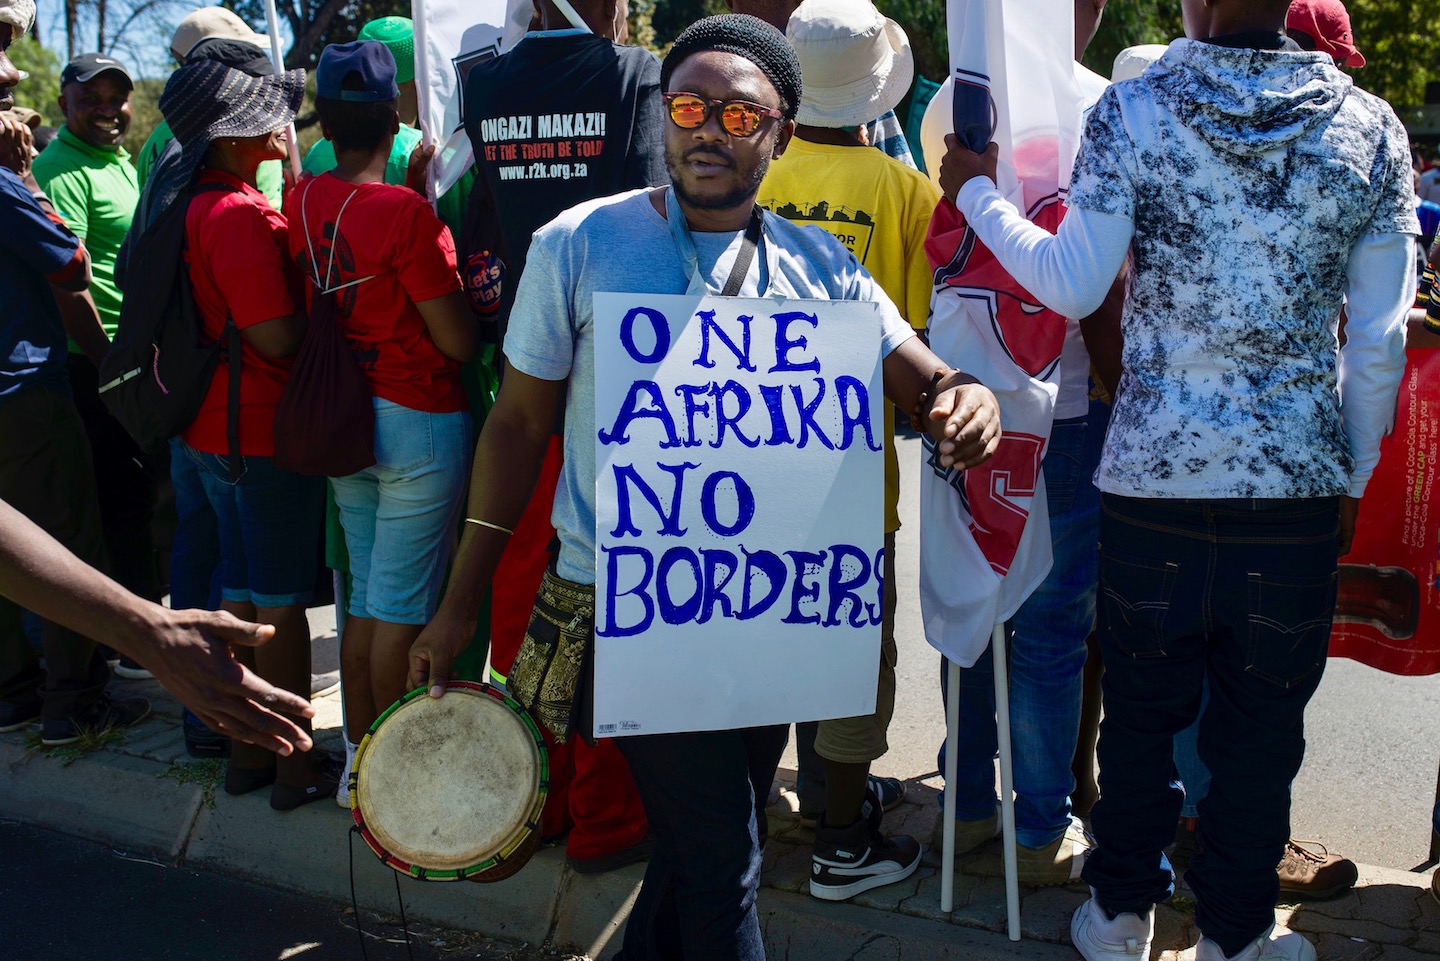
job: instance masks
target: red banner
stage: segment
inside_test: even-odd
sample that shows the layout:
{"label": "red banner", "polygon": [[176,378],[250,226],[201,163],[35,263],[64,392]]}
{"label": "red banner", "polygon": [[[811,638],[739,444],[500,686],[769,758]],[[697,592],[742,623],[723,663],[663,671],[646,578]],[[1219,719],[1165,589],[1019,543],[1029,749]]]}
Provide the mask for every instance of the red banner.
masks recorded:
{"label": "red banner", "polygon": [[1436,502],[1440,452],[1440,349],[1411,349],[1399,394],[1395,429],[1382,443],[1380,461],[1363,498],[1352,551],[1341,559],[1336,614],[1330,645],[1330,657],[1348,657],[1391,674],[1415,676],[1440,673],[1440,503]]}

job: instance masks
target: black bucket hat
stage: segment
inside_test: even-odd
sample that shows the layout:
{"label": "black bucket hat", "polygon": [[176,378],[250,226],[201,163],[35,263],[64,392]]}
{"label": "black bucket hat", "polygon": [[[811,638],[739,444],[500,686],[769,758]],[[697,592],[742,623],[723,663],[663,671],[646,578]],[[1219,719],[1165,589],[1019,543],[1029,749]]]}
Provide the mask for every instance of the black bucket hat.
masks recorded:
{"label": "black bucket hat", "polygon": [[266,134],[290,124],[295,119],[304,95],[305,71],[298,69],[271,76],[254,76],[213,60],[198,60],[184,64],[171,75],[159,100],[159,107],[182,149],[181,164],[187,183],[192,179],[211,143],[225,137],[245,138]]}

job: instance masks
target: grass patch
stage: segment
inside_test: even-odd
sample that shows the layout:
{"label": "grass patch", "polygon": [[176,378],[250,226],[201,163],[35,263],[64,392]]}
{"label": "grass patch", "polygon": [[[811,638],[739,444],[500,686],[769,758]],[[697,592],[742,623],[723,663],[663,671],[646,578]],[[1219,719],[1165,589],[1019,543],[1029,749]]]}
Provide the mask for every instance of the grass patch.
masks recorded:
{"label": "grass patch", "polygon": [[212,809],[215,807],[215,794],[217,786],[224,781],[227,761],[219,758],[208,759],[173,763],[165,770],[159,773],[156,777],[169,778],[180,784],[198,784],[202,789],[202,797],[205,807]]}
{"label": "grass patch", "polygon": [[1172,908],[1182,913],[1194,916],[1197,905],[1193,899],[1178,895],[1174,895],[1167,903]]}
{"label": "grass patch", "polygon": [[84,756],[114,744],[123,743],[128,736],[125,730],[112,727],[96,728],[81,725],[79,729],[80,737],[78,741],[62,746],[47,746],[43,744],[41,732],[35,731],[28,732],[25,736],[26,757],[38,754],[60,761],[66,768]]}

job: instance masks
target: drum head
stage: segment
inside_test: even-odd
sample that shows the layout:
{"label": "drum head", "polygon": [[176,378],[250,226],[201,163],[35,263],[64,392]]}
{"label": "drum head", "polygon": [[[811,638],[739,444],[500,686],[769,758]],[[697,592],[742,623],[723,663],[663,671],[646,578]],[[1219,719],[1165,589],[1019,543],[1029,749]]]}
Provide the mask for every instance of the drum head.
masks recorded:
{"label": "drum head", "polygon": [[354,816],[372,849],[394,867],[420,878],[432,872],[453,872],[448,879],[459,879],[493,866],[512,854],[537,827],[546,787],[544,747],[534,724],[514,704],[487,685],[456,682],[440,700],[429,697],[423,689],[413,692],[381,716],[365,739],[355,760]]}

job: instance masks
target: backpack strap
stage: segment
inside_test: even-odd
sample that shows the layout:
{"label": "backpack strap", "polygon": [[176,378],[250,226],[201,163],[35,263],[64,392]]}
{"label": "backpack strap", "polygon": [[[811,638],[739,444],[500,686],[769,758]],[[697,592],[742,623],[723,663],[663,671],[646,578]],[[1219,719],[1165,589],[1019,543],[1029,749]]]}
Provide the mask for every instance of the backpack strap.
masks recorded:
{"label": "backpack strap", "polygon": [[238,482],[243,474],[239,424],[241,389],[241,364],[242,346],[239,331],[227,310],[225,333],[228,338],[227,438],[229,457],[229,471],[232,482]]}
{"label": "backpack strap", "polygon": [[[239,427],[242,367],[242,344],[240,334],[228,310],[223,335],[227,339],[228,369],[227,414],[227,444],[230,475],[232,482],[238,482],[243,474]],[[236,192],[229,185],[221,183],[207,183],[193,186],[190,199],[201,193],[223,191]],[[188,237],[186,242],[182,242],[182,258],[188,243]]]}
{"label": "backpack strap", "polygon": [[374,279],[375,275],[359,278],[331,288],[335,256],[340,237],[340,223],[346,208],[359,192],[359,187],[355,188],[342,204],[334,223],[331,245],[326,271],[322,282],[313,244],[313,236],[309,230],[307,212],[308,191],[317,178],[312,178],[301,194],[302,229],[306,239],[311,267],[311,280],[321,294],[329,294]]}

